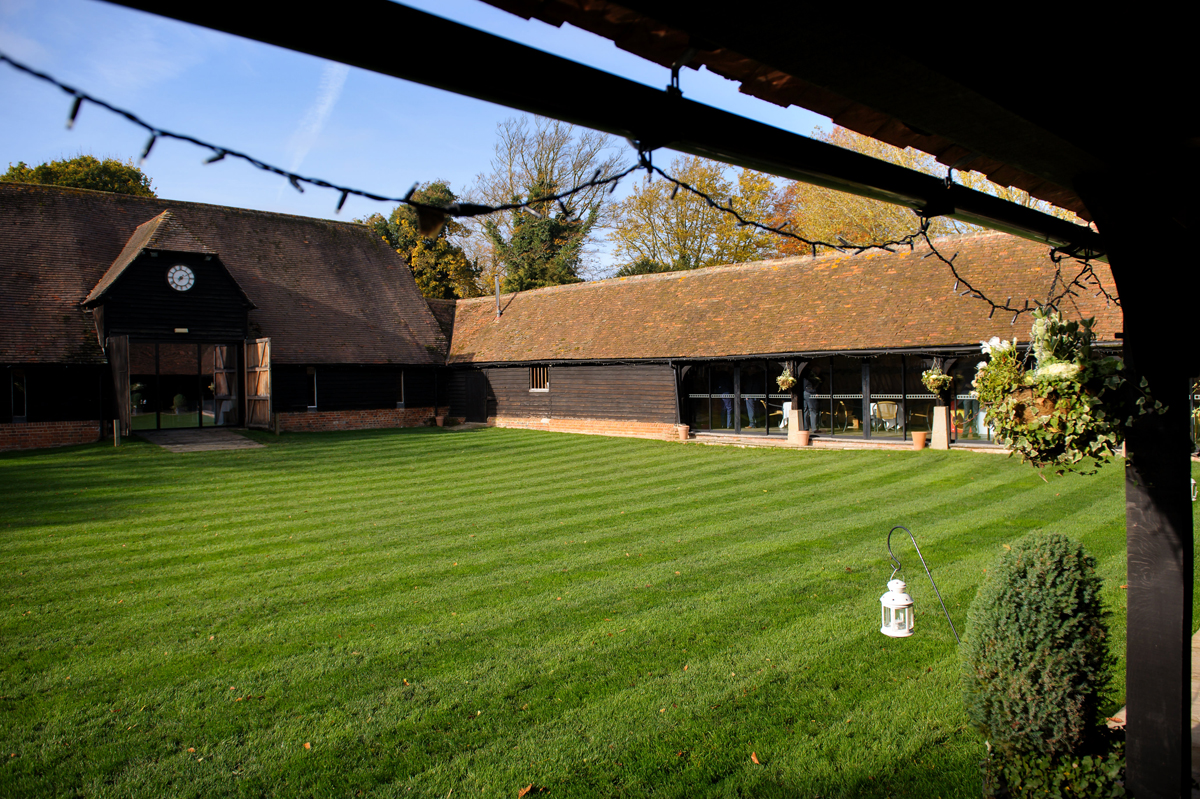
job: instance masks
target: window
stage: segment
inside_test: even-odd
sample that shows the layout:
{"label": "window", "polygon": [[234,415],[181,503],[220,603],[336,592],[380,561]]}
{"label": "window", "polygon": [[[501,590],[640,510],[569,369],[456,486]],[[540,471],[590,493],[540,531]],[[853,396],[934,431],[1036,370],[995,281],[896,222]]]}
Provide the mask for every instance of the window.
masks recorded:
{"label": "window", "polygon": [[548,367],[530,367],[530,391],[549,391],[548,371]]}
{"label": "window", "polygon": [[307,367],[307,405],[309,409],[316,409],[317,405],[317,397],[316,374],[315,367]]}
{"label": "window", "polygon": [[25,423],[27,416],[26,376],[22,369],[16,369],[11,372],[12,423]]}
{"label": "window", "polygon": [[404,375],[404,371],[402,370],[397,374],[396,385],[396,401],[395,406],[397,409],[401,409],[405,408]]}

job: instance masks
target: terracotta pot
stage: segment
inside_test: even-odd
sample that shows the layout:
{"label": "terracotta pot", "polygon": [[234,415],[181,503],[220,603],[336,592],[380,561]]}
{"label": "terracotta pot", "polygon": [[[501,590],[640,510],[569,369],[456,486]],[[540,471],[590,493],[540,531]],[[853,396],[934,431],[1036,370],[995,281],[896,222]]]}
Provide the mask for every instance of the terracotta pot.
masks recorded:
{"label": "terracotta pot", "polygon": [[807,430],[803,430],[796,433],[798,446],[805,447],[810,446],[811,432]]}
{"label": "terracotta pot", "polygon": [[679,436],[679,440],[685,442],[689,440],[690,431],[690,427],[687,425],[679,425],[678,428]]}
{"label": "terracotta pot", "polygon": [[913,450],[919,450],[924,449],[926,446],[928,435],[927,431],[912,432]]}
{"label": "terracotta pot", "polygon": [[446,419],[446,415],[435,415],[435,422],[438,427],[443,427],[445,423]]}

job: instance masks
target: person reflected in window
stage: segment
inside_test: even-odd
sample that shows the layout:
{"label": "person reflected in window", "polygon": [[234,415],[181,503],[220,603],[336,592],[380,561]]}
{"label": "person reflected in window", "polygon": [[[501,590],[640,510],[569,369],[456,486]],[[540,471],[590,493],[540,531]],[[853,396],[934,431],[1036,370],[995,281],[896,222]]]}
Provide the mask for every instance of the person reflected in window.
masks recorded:
{"label": "person reflected in window", "polygon": [[721,401],[723,405],[725,416],[725,429],[734,429],[734,409],[735,409],[733,396],[732,375],[727,374],[717,373],[715,383],[715,393],[721,395]]}
{"label": "person reflected in window", "polygon": [[819,402],[815,395],[818,393],[821,380],[818,372],[814,369],[805,372],[803,379],[803,394],[804,422],[803,429],[814,433],[818,426],[818,420]]}

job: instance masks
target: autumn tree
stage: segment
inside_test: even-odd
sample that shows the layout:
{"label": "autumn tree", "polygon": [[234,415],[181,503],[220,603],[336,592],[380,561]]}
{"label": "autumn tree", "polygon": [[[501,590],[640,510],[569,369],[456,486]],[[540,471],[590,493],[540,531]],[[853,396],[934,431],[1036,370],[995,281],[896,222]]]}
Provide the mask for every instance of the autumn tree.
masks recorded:
{"label": "autumn tree", "polygon": [[553,202],[541,199],[557,193],[558,189],[553,183],[532,186],[528,193],[531,203],[530,208],[513,210],[507,217],[508,236],[502,229],[500,220],[487,219],[484,230],[495,249],[497,263],[503,272],[502,289],[507,293],[564,284],[582,282],[579,272],[584,242],[597,221],[600,212],[596,206],[589,208],[586,217],[576,217],[570,204]]}
{"label": "autumn tree", "polygon": [[[542,117],[509,118],[498,125],[494,156],[489,173],[477,175],[475,186],[467,194],[472,201],[493,206],[525,201],[529,198],[531,189],[560,191],[587,183],[595,176],[605,177],[622,170],[624,157],[608,135]],[[601,230],[609,222],[610,210],[606,185],[588,188],[572,196],[568,204],[586,220],[594,214],[595,221],[589,225],[580,246],[575,270],[581,278],[596,270],[596,247]],[[487,221],[479,220],[464,243],[467,252],[481,264],[485,286],[492,286],[494,271],[504,268],[493,237],[487,230]],[[502,240],[510,241],[514,234],[514,221],[529,221],[515,213],[490,218]],[[547,211],[560,217],[562,209]]]}
{"label": "autumn tree", "polygon": [[[649,177],[616,208],[614,226],[615,256],[626,263],[620,274],[636,274],[644,271],[667,271],[757,260],[772,255],[775,246],[774,235],[750,226],[741,226],[733,215],[714,207],[702,197],[665,180]],[[724,207],[730,204],[746,219],[766,220],[773,210],[774,184],[769,176],[745,168],[731,177],[726,165],[693,156],[675,158],[666,172],[676,179],[693,187]]]}
{"label": "autumn tree", "polygon": [[[402,204],[396,207],[387,218],[378,213],[358,221],[370,227],[408,262],[419,290],[426,297],[444,299],[474,297],[480,294],[477,265],[469,259],[456,241],[466,234],[466,227],[451,217],[447,217],[444,226],[432,237],[423,236],[419,229],[417,213],[411,206]],[[411,198],[414,202],[444,208],[457,200],[446,181],[437,180],[421,185]]]}
{"label": "autumn tree", "polygon": [[32,167],[21,161],[14,165],[10,163],[8,170],[0,177],[0,181],[27,183],[90,189],[101,191],[147,197],[156,197],[151,179],[130,161],[122,162],[113,158],[107,158],[102,161],[91,155],[80,155],[75,158],[48,162]]}

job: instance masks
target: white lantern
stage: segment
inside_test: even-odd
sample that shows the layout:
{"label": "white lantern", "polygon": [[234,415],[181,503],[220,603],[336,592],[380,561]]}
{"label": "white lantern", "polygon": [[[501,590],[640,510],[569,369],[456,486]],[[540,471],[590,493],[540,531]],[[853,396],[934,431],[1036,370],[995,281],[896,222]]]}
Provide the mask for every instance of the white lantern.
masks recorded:
{"label": "white lantern", "polygon": [[906,585],[902,580],[894,579],[887,584],[888,590],[880,599],[882,607],[882,621],[881,632],[890,637],[907,637],[913,634],[914,623],[913,602],[911,596],[906,593]]}

